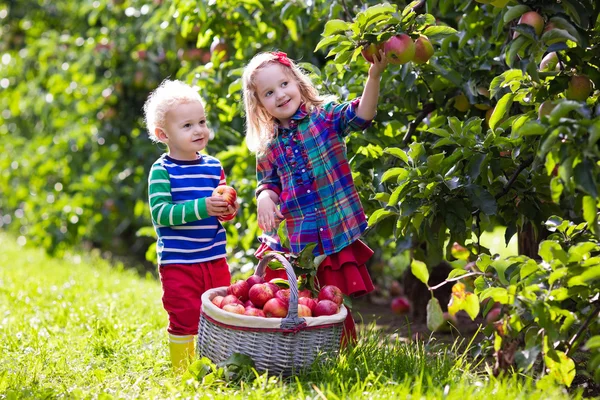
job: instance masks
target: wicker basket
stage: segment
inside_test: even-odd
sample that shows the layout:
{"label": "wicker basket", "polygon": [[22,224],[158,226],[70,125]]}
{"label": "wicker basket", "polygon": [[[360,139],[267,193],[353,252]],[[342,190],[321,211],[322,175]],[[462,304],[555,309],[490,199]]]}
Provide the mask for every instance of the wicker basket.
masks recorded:
{"label": "wicker basket", "polygon": [[255,275],[264,276],[265,267],[271,259],[277,259],[284,265],[290,284],[290,298],[287,318],[265,318],[241,315],[223,311],[212,303],[211,299],[218,295],[226,296],[226,286],[209,290],[202,295],[202,309],[198,332],[197,353],[200,357],[204,356],[217,363],[228,359],[232,353],[243,353],[252,358],[258,371],[267,371],[271,374],[291,375],[306,367],[310,367],[316,359],[320,361],[338,355],[343,325],[348,312],[342,304],[337,314],[329,316],[298,318],[298,292],[295,274],[292,267],[284,257],[276,253],[265,254],[256,268]]}

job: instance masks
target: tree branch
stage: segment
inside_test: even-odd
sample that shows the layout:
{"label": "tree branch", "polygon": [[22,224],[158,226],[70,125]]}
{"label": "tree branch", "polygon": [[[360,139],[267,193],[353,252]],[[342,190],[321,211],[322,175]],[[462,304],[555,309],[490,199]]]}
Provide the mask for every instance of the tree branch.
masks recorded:
{"label": "tree branch", "polygon": [[405,135],[402,140],[403,145],[407,143],[411,136],[415,133],[416,129],[421,122],[427,117],[427,115],[436,109],[436,103],[426,103],[423,107],[418,116],[413,121],[409,123],[408,129]]}
{"label": "tree branch", "polygon": [[510,189],[518,177],[519,174],[526,168],[532,164],[535,157],[531,156],[523,161],[515,171],[509,180],[504,186],[502,192],[497,194],[494,198],[497,200],[508,193]]}
{"label": "tree branch", "polygon": [[454,278],[444,280],[444,281],[437,285],[428,288],[431,291],[435,290],[443,286],[448,283],[454,282],[467,277],[471,276],[480,275],[484,275],[484,273],[480,272],[469,272],[471,273],[464,274]]}
{"label": "tree branch", "polygon": [[584,323],[573,336],[569,341],[567,348],[566,354],[569,355],[573,349],[575,344],[581,336],[584,331],[591,323],[593,319],[597,316],[600,311],[600,302],[595,302],[597,303],[596,307],[592,311],[587,317]]}

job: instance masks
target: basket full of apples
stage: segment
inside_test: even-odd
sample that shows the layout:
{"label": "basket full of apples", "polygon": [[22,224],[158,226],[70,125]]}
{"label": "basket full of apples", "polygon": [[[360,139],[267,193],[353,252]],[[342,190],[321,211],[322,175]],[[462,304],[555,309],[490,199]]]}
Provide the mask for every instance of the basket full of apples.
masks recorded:
{"label": "basket full of apples", "polygon": [[[338,354],[344,321],[348,311],[342,303],[343,296],[339,288],[329,285],[320,289],[318,296],[313,296],[309,290],[298,291],[296,276],[292,266],[283,255],[276,253],[267,253],[259,262],[253,275],[247,279],[238,281],[228,287],[222,287],[209,290],[202,295],[202,308],[198,334],[197,353],[200,357],[204,356],[216,363],[227,360],[233,353],[242,353],[251,357],[257,370],[287,376],[310,366],[317,360],[324,360]],[[272,282],[265,282],[264,277],[265,268],[271,260],[278,260],[285,269],[290,288],[284,289]]]}

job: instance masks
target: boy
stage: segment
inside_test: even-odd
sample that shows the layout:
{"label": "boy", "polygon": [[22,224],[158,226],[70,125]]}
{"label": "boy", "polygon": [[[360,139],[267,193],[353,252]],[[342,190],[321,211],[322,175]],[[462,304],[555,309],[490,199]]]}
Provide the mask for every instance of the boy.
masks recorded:
{"label": "boy", "polygon": [[207,126],[202,99],[192,87],[180,81],[165,80],[149,97],[144,106],[144,115],[150,138],[154,141],[166,144],[169,149],[152,166],[149,176],[149,204],[155,229],[158,237],[157,250],[159,273],[163,290],[163,305],[169,316],[169,348],[174,371],[180,373],[185,370],[188,360],[194,353],[194,337],[198,330],[202,294],[210,288],[230,285],[230,271],[225,257],[226,235],[221,222],[230,220],[235,216],[238,206],[232,207],[220,197],[210,197],[217,186],[226,184],[223,168],[216,158],[200,153],[208,143],[211,133]]}

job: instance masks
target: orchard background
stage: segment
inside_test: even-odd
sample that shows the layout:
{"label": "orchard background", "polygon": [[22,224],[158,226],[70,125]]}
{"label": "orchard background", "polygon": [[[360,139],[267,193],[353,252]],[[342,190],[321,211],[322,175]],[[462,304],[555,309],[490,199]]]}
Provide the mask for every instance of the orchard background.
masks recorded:
{"label": "orchard background", "polygon": [[[408,267],[418,279],[428,284],[431,270],[444,259],[452,263],[449,284],[454,284],[450,312],[464,311],[473,318],[500,308],[500,319],[483,330],[488,340],[480,347],[496,357],[493,374],[516,370],[548,382],[570,386],[576,375],[600,379],[600,222],[598,218],[600,174],[600,6],[594,0],[424,1],[386,3],[348,0],[278,1],[107,0],[71,2],[19,0],[0,4],[0,193],[0,229],[10,232],[20,244],[40,247],[57,258],[74,249],[100,249],[106,258],[128,260],[129,265],[154,270],[154,236],[147,205],[147,172],[164,149],[150,142],[143,127],[141,108],[148,94],[167,76],[195,84],[206,103],[207,115],[215,135],[207,150],[222,161],[230,184],[237,189],[242,204],[236,222],[227,226],[230,263],[238,274],[248,274],[254,263],[253,252],[257,245],[254,156],[245,147],[240,75],[246,62],[259,51],[283,50],[310,72],[321,91],[345,100],[360,95],[369,65],[360,55],[363,44],[381,43],[398,34],[429,38],[435,53],[426,63],[391,64],[383,75],[379,110],[373,125],[364,132],[351,135],[347,143],[354,177],[371,225],[364,238],[377,254],[369,269],[384,295]],[[481,243],[481,235],[502,230],[506,241],[517,237],[518,255],[498,257]],[[428,305],[427,325],[434,331],[443,322],[442,309],[433,299]]]}

